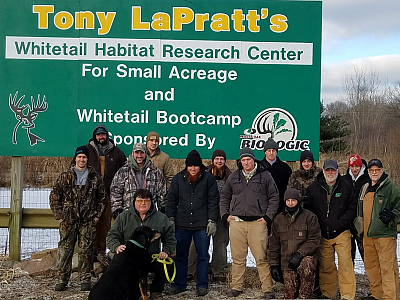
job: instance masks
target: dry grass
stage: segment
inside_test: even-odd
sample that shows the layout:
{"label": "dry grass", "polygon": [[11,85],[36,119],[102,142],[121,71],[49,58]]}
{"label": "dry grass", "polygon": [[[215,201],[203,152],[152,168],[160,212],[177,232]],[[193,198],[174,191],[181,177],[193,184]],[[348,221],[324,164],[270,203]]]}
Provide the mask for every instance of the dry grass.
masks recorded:
{"label": "dry grass", "polygon": [[[51,187],[58,174],[67,169],[71,162],[71,158],[67,157],[24,157],[24,187]],[[376,158],[380,158],[384,165],[385,170],[393,181],[400,186],[400,159],[396,156],[397,152],[389,152],[385,149],[378,155],[374,156],[369,156],[365,153],[371,151],[358,152],[359,155],[368,162],[369,159]],[[354,153],[342,152],[333,152],[328,154],[320,153],[320,160],[316,164],[322,168],[324,159],[334,159],[338,161],[340,173],[346,174],[348,157]],[[0,187],[9,187],[11,182],[11,157],[3,155],[0,159]],[[185,159],[172,159],[175,173],[179,172],[185,168]],[[237,169],[236,160],[227,160],[227,166],[233,171]],[[288,162],[294,171],[299,168],[299,162]],[[206,166],[211,163],[211,159],[204,159],[203,162]]]}

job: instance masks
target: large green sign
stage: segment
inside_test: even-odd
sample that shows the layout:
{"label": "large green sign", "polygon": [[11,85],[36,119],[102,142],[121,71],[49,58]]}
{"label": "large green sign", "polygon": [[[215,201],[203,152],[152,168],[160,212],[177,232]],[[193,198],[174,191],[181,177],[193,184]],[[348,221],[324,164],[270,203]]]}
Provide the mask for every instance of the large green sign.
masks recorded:
{"label": "large green sign", "polygon": [[196,148],[204,158],[209,158],[215,149],[224,149],[229,158],[237,158],[240,148],[247,146],[256,150],[256,155],[261,159],[264,141],[271,136],[279,143],[281,160],[298,160],[300,151],[310,149],[318,158],[321,61],[321,2],[297,1],[173,0],[155,1],[53,0],[35,1],[22,0],[18,1],[3,1],[0,13],[0,124],[2,136],[0,155],[43,156],[71,156],[76,146],[87,143],[95,126],[100,123],[106,125],[114,141],[128,155],[134,143],[143,141],[149,131],[157,131],[161,137],[160,147],[173,158],[184,158],[191,149]]}

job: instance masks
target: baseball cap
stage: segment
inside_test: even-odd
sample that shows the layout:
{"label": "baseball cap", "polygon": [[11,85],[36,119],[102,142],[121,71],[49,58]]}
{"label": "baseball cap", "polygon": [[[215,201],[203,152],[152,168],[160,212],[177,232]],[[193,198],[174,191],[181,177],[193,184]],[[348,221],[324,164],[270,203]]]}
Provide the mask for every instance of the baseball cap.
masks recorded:
{"label": "baseball cap", "polygon": [[133,152],[137,151],[141,151],[145,153],[146,153],[146,147],[144,143],[138,143],[134,144],[132,151]]}
{"label": "baseball cap", "polygon": [[367,167],[368,169],[373,166],[376,166],[380,168],[383,168],[383,166],[382,162],[378,159],[371,159],[368,163]]}
{"label": "baseball cap", "polygon": [[323,167],[324,170],[331,169],[338,170],[338,165],[336,161],[332,159],[328,159],[326,160],[325,161]]}

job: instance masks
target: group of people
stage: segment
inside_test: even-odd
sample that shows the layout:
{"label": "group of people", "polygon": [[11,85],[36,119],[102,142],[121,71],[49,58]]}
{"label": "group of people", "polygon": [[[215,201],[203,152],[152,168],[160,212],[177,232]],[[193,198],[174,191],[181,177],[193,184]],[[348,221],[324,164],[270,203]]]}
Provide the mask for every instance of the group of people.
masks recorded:
{"label": "group of people", "polygon": [[[214,239],[211,266],[213,279],[226,281],[227,246],[230,241],[232,260],[230,288],[226,296],[236,297],[243,293],[246,259],[249,247],[254,257],[265,299],[275,299],[273,280],[284,284],[285,299],[311,298],[320,290],[320,297],[332,298],[336,297],[338,281],[341,299],[355,299],[356,284],[353,264],[357,243],[370,283],[371,296],[366,299],[398,299],[398,269],[396,251],[397,225],[400,221],[400,190],[388,177],[380,160],[372,159],[368,164],[357,155],[349,156],[347,175],[340,176],[337,162],[330,159],[325,161],[322,170],[316,166],[312,152],[306,150],[300,154],[300,169],[292,173],[290,166],[278,158],[278,143],[271,138],[264,142],[264,160],[257,160],[250,148],[241,148],[237,162],[237,170],[232,172],[226,165],[226,153],[222,150],[214,150],[210,166],[204,166],[200,154],[195,150],[190,151],[185,160],[185,168],[175,175],[170,157],[159,149],[159,134],[150,131],[144,143],[136,143],[127,159],[124,154],[112,141],[105,126],[100,124],[94,130],[88,144],[77,148],[70,168],[60,174],[50,195],[50,205],[55,217],[60,223],[60,237],[57,260],[58,280],[54,290],[61,291],[66,289],[71,273],[71,263],[75,244],[78,240],[78,270],[82,290],[89,290],[93,260],[106,264],[108,258],[125,250],[125,245],[134,229],[141,225],[146,225],[161,233],[161,238],[153,242],[148,251],[162,259],[173,256],[176,264],[176,276],[167,293],[174,295],[186,291],[188,278],[195,272],[197,296],[208,294],[209,254],[210,236]],[[165,277],[163,266],[155,261],[151,264],[154,276],[150,289],[150,299],[161,298],[164,291]],[[339,271],[335,267],[335,251],[338,257]],[[111,251],[106,256],[106,247]]]}

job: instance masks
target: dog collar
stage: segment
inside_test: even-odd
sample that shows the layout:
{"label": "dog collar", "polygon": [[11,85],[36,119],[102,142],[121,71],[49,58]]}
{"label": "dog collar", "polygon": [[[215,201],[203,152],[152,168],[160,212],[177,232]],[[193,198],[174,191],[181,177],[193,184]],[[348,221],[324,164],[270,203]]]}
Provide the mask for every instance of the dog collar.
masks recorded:
{"label": "dog collar", "polygon": [[128,240],[137,246],[141,248],[146,249],[143,245],[139,244],[137,241],[133,240]]}

